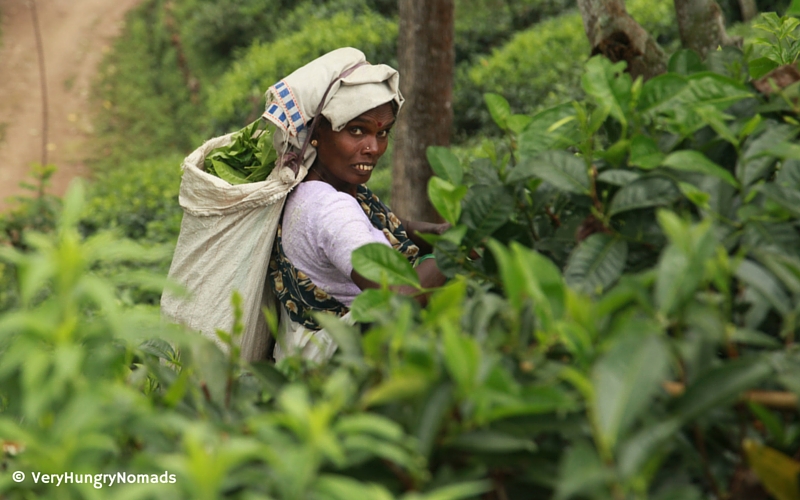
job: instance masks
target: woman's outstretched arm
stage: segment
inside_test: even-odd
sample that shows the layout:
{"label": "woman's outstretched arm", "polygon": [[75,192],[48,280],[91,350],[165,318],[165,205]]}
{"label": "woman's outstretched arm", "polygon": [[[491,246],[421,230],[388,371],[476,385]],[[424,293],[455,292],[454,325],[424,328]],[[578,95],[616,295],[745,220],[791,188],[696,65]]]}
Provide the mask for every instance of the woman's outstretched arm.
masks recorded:
{"label": "woman's outstretched arm", "polygon": [[[420,283],[423,288],[434,288],[442,286],[446,281],[445,277],[438,268],[434,259],[428,259],[419,264],[415,269],[419,278]],[[423,306],[427,304],[429,294],[420,294],[416,288],[408,285],[389,286],[393,291],[405,295],[414,296],[414,299]],[[354,270],[351,273],[351,279],[361,290],[381,288],[379,284],[364,277]]]}

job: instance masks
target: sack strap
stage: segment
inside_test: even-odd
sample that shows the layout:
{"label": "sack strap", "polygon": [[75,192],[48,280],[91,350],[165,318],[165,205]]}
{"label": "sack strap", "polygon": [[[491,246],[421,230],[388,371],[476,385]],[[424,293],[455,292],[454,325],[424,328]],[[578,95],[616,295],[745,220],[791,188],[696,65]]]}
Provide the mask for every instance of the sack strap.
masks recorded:
{"label": "sack strap", "polygon": [[316,128],[320,114],[326,102],[329,93],[335,83],[353,73],[359,67],[369,64],[368,62],[361,62],[345,70],[331,82],[325,91],[312,120],[306,136],[303,142],[299,156],[295,153],[291,152],[285,153],[281,158],[279,166],[291,168],[296,177],[298,175],[300,165],[305,157],[305,153],[310,142],[312,135]]}

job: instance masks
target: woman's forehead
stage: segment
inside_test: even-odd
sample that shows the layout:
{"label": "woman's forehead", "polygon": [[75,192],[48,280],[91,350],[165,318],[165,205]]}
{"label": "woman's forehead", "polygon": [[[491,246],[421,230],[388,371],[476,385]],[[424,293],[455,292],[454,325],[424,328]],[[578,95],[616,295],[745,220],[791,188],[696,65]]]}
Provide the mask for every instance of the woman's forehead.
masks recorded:
{"label": "woman's forehead", "polygon": [[376,123],[379,128],[389,123],[393,122],[395,118],[393,109],[390,103],[386,103],[367,111],[350,121],[353,122],[364,122],[364,121]]}

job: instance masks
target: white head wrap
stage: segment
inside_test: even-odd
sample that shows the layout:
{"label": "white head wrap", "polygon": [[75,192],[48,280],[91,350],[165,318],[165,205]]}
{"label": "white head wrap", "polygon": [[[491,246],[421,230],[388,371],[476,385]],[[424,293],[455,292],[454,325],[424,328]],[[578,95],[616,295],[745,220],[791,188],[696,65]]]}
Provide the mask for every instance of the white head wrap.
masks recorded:
{"label": "white head wrap", "polygon": [[[399,90],[399,73],[387,65],[372,65],[366,62],[365,54],[355,48],[341,48],[328,53],[300,68],[270,87],[266,93],[267,105],[263,117],[277,126],[273,142],[279,155],[294,150],[298,155],[307,136],[309,123],[315,116],[325,93],[330,88],[320,114],[326,117],[335,131],[339,131],[350,121],[363,113],[388,102],[396,102],[399,109],[404,100]],[[309,147],[302,163],[308,170],[316,157],[316,149]],[[337,80],[341,74],[353,67],[357,67],[344,78]]]}

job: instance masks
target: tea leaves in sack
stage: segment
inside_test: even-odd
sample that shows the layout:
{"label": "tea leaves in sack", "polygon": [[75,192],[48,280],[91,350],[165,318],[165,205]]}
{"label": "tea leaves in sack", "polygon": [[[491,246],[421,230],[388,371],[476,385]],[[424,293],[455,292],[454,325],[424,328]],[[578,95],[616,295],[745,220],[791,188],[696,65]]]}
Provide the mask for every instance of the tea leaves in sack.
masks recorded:
{"label": "tea leaves in sack", "polygon": [[259,119],[234,134],[229,145],[214,149],[205,159],[204,166],[205,171],[222,179],[233,185],[264,181],[273,169],[278,155],[272,145],[272,136],[274,131],[271,127],[267,127],[263,120]]}

